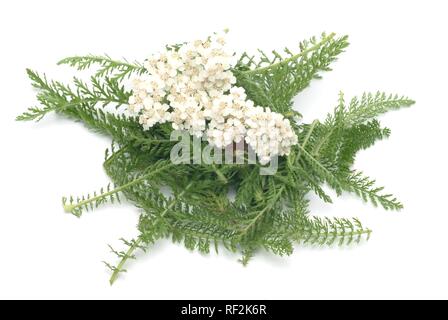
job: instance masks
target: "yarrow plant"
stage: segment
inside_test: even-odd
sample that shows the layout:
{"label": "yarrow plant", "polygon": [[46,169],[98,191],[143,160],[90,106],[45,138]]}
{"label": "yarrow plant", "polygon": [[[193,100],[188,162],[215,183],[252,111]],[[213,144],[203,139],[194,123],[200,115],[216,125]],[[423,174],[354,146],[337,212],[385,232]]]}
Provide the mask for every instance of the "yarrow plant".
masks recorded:
{"label": "yarrow plant", "polygon": [[[159,52],[148,57],[143,63],[115,60],[107,56],[77,56],[64,59],[58,63],[82,70],[96,68],[89,82],[74,77],[72,87],[27,70],[42,107],[32,107],[16,118],[23,121],[39,120],[50,112],[81,122],[94,131],[110,136],[113,141],[105,155],[104,168],[113,183],[91,194],[77,197],[63,197],[64,210],[78,216],[107,202],[119,201],[124,197],[139,208],[138,236],[131,240],[121,239],[126,248],[122,251],[112,250],[120,259],[116,265],[105,263],[112,270],[111,285],[124,270],[127,261],[135,258],[138,251],[147,251],[156,240],[169,237],[175,242],[183,242],[188,249],[208,253],[212,247],[217,251],[222,247],[242,255],[241,262],[245,265],[258,250],[265,249],[279,255],[291,255],[295,243],[314,245],[348,244],[369,238],[371,231],[355,218],[317,218],[308,212],[309,194],[314,193],[324,201],[332,203],[331,197],[322,187],[325,183],[339,196],[344,192],[355,193],[363,199],[388,210],[399,210],[403,206],[398,200],[375,185],[375,181],[352,168],[357,152],[390,135],[390,130],[381,126],[376,117],[390,110],[413,105],[413,101],[407,97],[382,93],[366,93],[347,102],[341,92],[335,108],[323,121],[303,122],[300,113],[293,109],[293,99],[324,71],[330,71],[330,65],[348,45],[347,37],[325,34],[301,42],[297,50],[284,49],[282,54],[275,51],[270,54],[260,51],[258,55],[237,54],[227,49],[224,32],[199,40],[167,46]],[[217,162],[201,161],[204,154],[182,154],[184,161],[172,161],[177,142],[172,135],[179,132],[188,134],[204,150],[210,150]],[[221,151],[238,150],[243,160],[249,160],[254,153],[258,161],[223,161]],[[276,170],[264,174],[265,165],[276,164]]]}

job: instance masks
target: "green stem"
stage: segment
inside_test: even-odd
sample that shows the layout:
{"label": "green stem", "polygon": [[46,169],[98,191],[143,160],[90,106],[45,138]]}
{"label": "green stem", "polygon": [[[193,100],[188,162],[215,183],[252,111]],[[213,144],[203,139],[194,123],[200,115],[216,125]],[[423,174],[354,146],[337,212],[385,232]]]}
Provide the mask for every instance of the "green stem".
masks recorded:
{"label": "green stem", "polygon": [[334,128],[332,128],[320,141],[315,147],[312,152],[313,157],[317,157],[320,151],[320,150],[329,138],[333,133],[334,132]]}
{"label": "green stem", "polygon": [[117,156],[123,153],[128,147],[127,145],[122,147],[118,150],[119,151],[114,152],[109,158],[104,161],[103,166],[106,167],[110,164],[110,162],[114,160]]}
{"label": "green stem", "polygon": [[181,193],[179,193],[177,197],[173,199],[165,210],[161,213],[160,217],[164,217],[174,205],[177,201],[178,200],[190,189],[193,184],[193,182],[190,182]]}
{"label": "green stem", "polygon": [[[313,131],[314,131],[315,127],[319,122],[318,120],[314,120],[311,125],[307,133],[307,134],[304,139],[302,145],[302,147],[304,150],[310,138]],[[296,161],[298,161],[300,159],[301,155],[301,151],[299,148],[299,151],[295,160]]]}
{"label": "green stem", "polygon": [[304,50],[299,53],[288,58],[278,62],[265,67],[258,68],[250,70],[243,72],[246,74],[251,74],[263,72],[272,68],[276,67],[280,65],[287,64],[291,61],[297,60],[299,58],[306,55],[306,54],[319,48],[332,39],[335,35],[335,33],[332,33],[327,36],[323,38],[320,42]]}
{"label": "green stem", "polygon": [[318,160],[301,146],[299,144],[298,146],[299,148],[302,152],[304,154],[322,170],[328,174],[332,176],[333,176],[333,172],[332,174],[325,166],[321,164],[319,160]]}
{"label": "green stem", "polygon": [[110,191],[82,201],[80,201],[74,204],[64,204],[64,211],[70,213],[71,213],[78,208],[85,206],[100,199],[106,198],[121,191],[125,190],[128,188],[145,180],[151,176],[164,170],[174,165],[175,164],[168,164],[163,167],[157,169],[148,173],[141,177],[121,186],[114,189]]}
{"label": "green stem", "polygon": [[130,246],[125,255],[121,260],[115,269],[109,281],[111,286],[116,281],[122,269],[129,258],[133,256],[133,254],[137,248],[139,248],[140,245],[142,241],[139,237],[137,240],[135,240],[132,246]]}
{"label": "green stem", "polygon": [[128,103],[128,100],[124,99],[124,100],[118,98],[102,96],[95,96],[97,97],[88,98],[84,98],[83,101],[86,102],[93,103],[91,104],[95,105],[98,103],[102,103],[106,105],[113,103],[124,105]]}
{"label": "green stem", "polygon": [[[125,264],[130,257],[132,257],[134,252],[140,247],[141,247],[142,240],[139,236],[134,242],[133,245],[131,245],[113,272],[109,281],[112,286],[115,281],[116,281]],[[170,202],[170,203],[161,214],[158,218],[161,218],[165,216],[182,196],[186,193],[193,184],[193,182],[190,182],[180,194]]]}

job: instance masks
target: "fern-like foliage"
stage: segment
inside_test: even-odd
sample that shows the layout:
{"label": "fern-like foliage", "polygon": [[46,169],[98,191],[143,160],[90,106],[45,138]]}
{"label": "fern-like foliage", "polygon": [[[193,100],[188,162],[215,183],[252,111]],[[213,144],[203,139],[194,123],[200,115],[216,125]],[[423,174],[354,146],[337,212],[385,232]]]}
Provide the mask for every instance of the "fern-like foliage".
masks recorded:
{"label": "fern-like foliage", "polygon": [[354,97],[351,101],[348,107],[348,111],[346,115],[346,121],[353,125],[361,124],[391,110],[395,110],[404,107],[408,107],[415,103],[414,101],[404,96],[400,96],[391,94],[387,95],[386,93],[377,92],[376,94],[364,93],[360,99]]}
{"label": "fern-like foliage", "polygon": [[335,38],[335,34],[323,34],[319,39],[314,37],[299,44],[299,52],[285,48],[283,54],[273,51],[271,57],[261,50],[259,59],[247,54],[243,54],[236,68],[235,73],[240,85],[246,88],[251,98],[257,103],[262,106],[268,106],[275,111],[285,113],[291,112],[292,99],[310,84],[311,80],[320,78],[320,72],[331,70],[330,65],[337,57],[348,45],[347,36]]}
{"label": "fern-like foliage", "polygon": [[347,179],[346,186],[346,190],[351,191],[358,195],[365,201],[370,201],[374,206],[381,205],[384,209],[389,210],[398,210],[403,208],[403,205],[391,194],[382,194],[384,187],[379,187],[375,186],[375,180],[372,180],[368,177],[363,176],[362,172],[353,172]]}
{"label": "fern-like foliage", "polygon": [[133,74],[142,74],[144,70],[143,66],[138,62],[130,62],[126,60],[122,61],[112,59],[112,58],[107,55],[102,56],[96,55],[87,55],[85,56],[78,56],[68,57],[59,61],[57,65],[68,65],[77,69],[81,71],[96,66],[98,67],[96,71],[95,76],[97,78],[105,77],[112,78],[115,80],[120,80],[129,77]]}
{"label": "fern-like foliage", "polygon": [[334,219],[327,218],[323,219],[316,217],[314,217],[308,221],[304,222],[302,226],[297,231],[297,240],[303,243],[308,244],[331,245],[336,243],[340,245],[348,245],[354,242],[359,243],[364,237],[368,240],[371,234],[371,230],[362,226],[361,222],[357,219],[333,218]]}
{"label": "fern-like foliage", "polygon": [[[371,231],[355,218],[318,218],[309,213],[307,200],[310,193],[314,193],[325,202],[332,203],[332,196],[322,185],[328,185],[338,197],[346,191],[355,194],[365,201],[389,210],[399,210],[403,206],[396,198],[375,185],[375,181],[353,168],[357,152],[372,146],[375,142],[389,137],[390,130],[381,126],[378,117],[388,111],[410,106],[414,102],[406,97],[382,93],[364,94],[347,102],[342,92],[334,109],[325,119],[306,123],[299,121],[300,113],[293,109],[292,102],[295,96],[327,70],[348,45],[347,36],[338,37],[334,34],[323,34],[300,43],[297,51],[286,49],[280,54],[276,50],[269,54],[262,52],[255,56],[244,53],[232,71],[237,79],[237,85],[244,87],[250,99],[288,117],[300,141],[287,157],[280,157],[275,175],[260,175],[260,164],[226,164],[220,165],[172,164],[169,159],[173,143],[170,139],[171,127],[166,124],[154,126],[149,130],[143,130],[135,118],[125,116],[121,111],[132,93],[125,88],[123,80],[146,72],[140,63],[114,60],[107,56],[79,56],[63,59],[59,63],[81,70],[95,68],[93,76],[86,82],[75,77],[70,85],[51,80],[31,70],[27,70],[40,106],[33,106],[16,118],[21,121],[39,120],[51,112],[81,122],[93,131],[109,136],[114,142],[105,152],[104,169],[113,182],[96,192],[77,197],[63,197],[64,209],[78,216],[107,202],[129,201],[139,208],[138,235],[132,240],[123,240],[124,250],[111,249],[118,257],[118,264],[105,263],[112,272],[111,283],[124,271],[128,261],[136,258],[136,252],[150,250],[151,245],[161,238],[169,238],[191,250],[197,250],[204,254],[224,248],[241,254],[241,262],[246,265],[259,249],[263,249],[278,255],[290,255],[296,243],[307,245],[349,245],[370,237]],[[105,109],[108,104],[117,107],[116,113]],[[181,44],[169,47],[178,51]]]}
{"label": "fern-like foliage", "polygon": [[83,210],[89,211],[99,207],[101,204],[109,202],[113,203],[116,201],[120,202],[119,192],[114,190],[109,182],[106,188],[101,188],[98,193],[96,191],[91,194],[84,195],[75,199],[73,196],[68,197],[63,197],[62,200],[65,211],[79,217],[81,216]]}

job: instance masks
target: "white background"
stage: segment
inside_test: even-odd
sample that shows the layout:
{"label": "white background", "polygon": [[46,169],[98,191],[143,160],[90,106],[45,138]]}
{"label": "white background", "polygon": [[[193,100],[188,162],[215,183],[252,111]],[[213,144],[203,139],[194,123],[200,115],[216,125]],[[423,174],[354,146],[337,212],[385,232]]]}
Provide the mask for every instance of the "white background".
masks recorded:
{"label": "white background", "polygon": [[[171,1],[15,1],[0,1],[1,174],[0,187],[0,298],[145,298],[149,299],[190,298],[279,299],[322,298],[448,298],[447,172],[447,48],[446,33],[448,29],[446,1]],[[145,256],[127,266],[129,271],[111,288],[107,282],[109,275],[101,260],[114,260],[105,244],[119,245],[118,238],[135,236],[138,211],[130,205],[107,206],[79,219],[63,213],[60,201],[62,195],[79,194],[97,189],[109,182],[101,166],[108,139],[89,132],[83,126],[51,116],[37,124],[14,122],[15,116],[36,102],[25,73],[26,66],[46,73],[51,77],[66,79],[73,74],[70,68],[54,66],[56,61],[68,55],[94,53],[142,60],[163,45],[205,36],[226,27],[230,28],[229,42],[237,50],[278,49],[324,31],[350,35],[351,45],[334,66],[334,71],[326,74],[297,98],[297,107],[305,116],[305,122],[323,116],[334,107],[340,89],[349,97],[368,91],[380,90],[408,95],[418,102],[412,108],[388,114],[381,120],[393,130],[391,138],[360,154],[355,166],[375,178],[405,204],[405,209],[398,213],[373,208],[348,195],[336,200],[333,205],[324,205],[313,197],[312,210],[317,215],[357,216],[374,231],[369,243],[349,248],[298,248],[290,258],[280,258],[261,253],[245,268],[235,261],[239,258],[230,254],[203,256],[167,242],[160,242]]]}

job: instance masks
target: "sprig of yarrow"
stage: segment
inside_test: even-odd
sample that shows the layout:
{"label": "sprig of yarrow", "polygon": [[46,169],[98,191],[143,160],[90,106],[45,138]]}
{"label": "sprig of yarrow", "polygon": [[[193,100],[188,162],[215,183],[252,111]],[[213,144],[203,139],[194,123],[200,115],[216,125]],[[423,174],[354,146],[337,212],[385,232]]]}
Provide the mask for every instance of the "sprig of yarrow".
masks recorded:
{"label": "sprig of yarrow", "polygon": [[[302,50],[298,53],[294,54],[287,48],[285,48],[285,52],[289,57],[285,58],[280,55],[276,50],[272,51],[273,58],[269,58],[263,51],[259,50],[261,57],[260,62],[256,64],[255,68],[244,71],[245,74],[248,75],[268,72],[274,69],[282,67],[287,65],[295,61],[320,48],[330,41],[335,37],[336,33],[331,33],[328,35],[322,34],[322,38],[318,43],[314,37],[309,42],[313,45],[308,47],[308,41],[300,45]],[[248,59],[250,64],[254,64],[254,57]],[[267,64],[264,67],[263,64]]]}
{"label": "sprig of yarrow", "polygon": [[134,74],[141,74],[145,72],[145,70],[142,64],[136,61],[134,62],[130,62],[125,59],[122,61],[113,59],[107,55],[102,56],[96,55],[88,55],[84,56],[78,56],[68,57],[63,59],[58,62],[58,65],[68,65],[75,68],[80,71],[88,69],[92,66],[97,65],[99,68],[96,70],[95,77],[107,77],[112,78],[116,80],[120,80],[128,78]]}
{"label": "sprig of yarrow", "polygon": [[27,73],[32,82],[33,87],[38,90],[37,99],[44,107],[32,107],[22,114],[17,117],[16,120],[23,121],[39,121],[49,112],[63,112],[68,111],[69,113],[78,107],[83,107],[88,106],[92,108],[99,104],[103,106],[114,104],[117,106],[125,105],[131,93],[127,91],[118,81],[110,78],[101,79],[94,77],[91,78],[92,88],[78,78],[74,78],[73,82],[75,89],[58,81],[48,81],[46,75],[41,75],[27,68]]}
{"label": "sprig of yarrow", "polygon": [[142,183],[160,173],[174,166],[173,163],[166,161],[160,161],[160,162],[151,167],[148,172],[123,185],[111,189],[110,184],[105,188],[101,188],[99,192],[94,192],[92,197],[89,193],[85,196],[77,197],[76,199],[72,196],[68,197],[63,197],[63,204],[65,212],[71,213],[78,217],[82,215],[83,210],[92,210],[100,205],[109,201],[113,203],[115,201],[120,201],[119,194],[136,185]]}
{"label": "sprig of yarrow", "polygon": [[[205,40],[170,46],[160,55],[151,56],[144,63],[115,60],[106,55],[75,56],[60,60],[59,65],[68,65],[81,71],[93,69],[93,75],[88,82],[75,77],[70,85],[57,81],[48,80],[46,76],[27,69],[40,106],[32,107],[16,118],[21,121],[39,120],[51,112],[81,122],[96,132],[109,136],[115,142],[107,150],[103,166],[111,181],[104,189],[83,196],[63,198],[64,210],[78,216],[105,203],[126,200],[134,204],[141,212],[138,224],[139,235],[130,241],[122,240],[126,247],[124,251],[111,250],[119,259],[117,265],[106,264],[112,272],[110,283],[114,283],[138,250],[146,250],[159,239],[169,238],[176,243],[181,243],[189,250],[197,250],[203,254],[224,249],[242,254],[240,261],[245,264],[261,249],[283,256],[293,253],[296,242],[303,245],[347,245],[369,239],[371,231],[355,218],[317,218],[309,213],[309,193],[313,192],[325,202],[332,203],[332,196],[323,185],[329,186],[339,196],[348,191],[371,203],[389,210],[400,210],[403,205],[353,166],[357,152],[372,146],[376,142],[390,136],[390,129],[381,126],[378,117],[387,112],[412,105],[414,101],[404,96],[381,93],[365,94],[347,101],[341,92],[336,107],[325,119],[304,124],[293,106],[294,97],[329,68],[349,44],[346,36],[338,37],[332,33],[300,42],[298,51],[288,49],[270,54],[260,51],[258,57],[244,53],[235,65],[215,73],[199,73],[204,66],[200,62],[210,59],[208,46],[221,41],[216,35]],[[244,130],[253,129],[252,136],[267,134],[257,129],[259,124],[273,120],[282,121],[283,125],[266,129],[269,134],[275,129],[288,137],[292,131],[298,140],[291,139],[283,155],[279,157],[277,171],[272,175],[261,175],[262,164],[190,164],[174,165],[170,160],[172,123],[175,115],[179,127],[202,132],[212,121],[224,115],[224,110],[244,116]],[[182,111],[185,106],[180,98],[176,107],[185,114],[173,112],[170,93],[189,86],[203,99],[211,93],[196,91],[208,80],[207,88],[220,88],[214,77],[226,79],[226,89],[212,95],[220,101],[207,100],[204,105],[232,103],[244,107],[246,114],[241,115],[239,109],[223,109],[213,117],[203,118],[204,128],[194,122],[186,123],[185,119],[197,120],[203,110],[192,102],[189,107],[195,109]],[[174,88],[159,80],[181,75],[185,67],[195,66],[189,73],[202,79],[196,83],[195,76]],[[194,49],[201,58],[193,63],[185,48]],[[252,114],[248,112],[252,103],[262,107]],[[244,154],[246,159],[250,144],[246,134]],[[135,78],[131,89],[126,87],[130,77]],[[224,138],[224,126],[215,134]],[[235,200],[229,198],[229,191],[235,192]],[[219,59],[226,65],[224,52]],[[111,111],[108,105],[116,106],[118,110]],[[213,61],[208,65],[219,66],[219,62]],[[125,107],[129,114],[123,114]]]}

